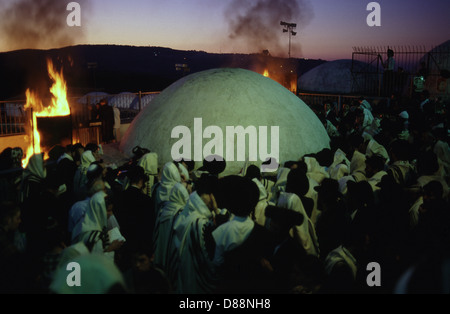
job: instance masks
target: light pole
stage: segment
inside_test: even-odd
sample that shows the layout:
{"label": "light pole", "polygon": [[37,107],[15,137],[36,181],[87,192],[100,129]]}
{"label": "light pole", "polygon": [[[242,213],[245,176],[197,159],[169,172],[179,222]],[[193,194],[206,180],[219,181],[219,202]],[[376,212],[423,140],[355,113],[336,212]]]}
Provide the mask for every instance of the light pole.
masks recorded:
{"label": "light pole", "polygon": [[296,36],[297,34],[298,33],[293,30],[296,28],[297,24],[293,23],[289,23],[281,21],[279,25],[284,26],[283,33],[289,32],[289,51],[288,55],[290,59],[291,57],[291,36]]}

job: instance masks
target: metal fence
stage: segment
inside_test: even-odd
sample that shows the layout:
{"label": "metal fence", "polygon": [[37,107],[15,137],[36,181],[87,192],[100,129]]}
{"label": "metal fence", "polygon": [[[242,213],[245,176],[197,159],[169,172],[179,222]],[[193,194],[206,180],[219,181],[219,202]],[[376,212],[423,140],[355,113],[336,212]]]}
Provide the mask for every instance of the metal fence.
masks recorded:
{"label": "metal fence", "polygon": [[[325,103],[329,103],[334,106],[337,111],[341,110],[344,104],[350,105],[354,102],[359,100],[361,96],[355,95],[324,94],[306,93],[298,93],[298,95],[314,112],[322,111]],[[364,98],[375,107],[379,104],[384,103],[385,105],[389,105],[389,98],[385,97],[371,96],[364,96]]]}
{"label": "metal fence", "polygon": [[[80,97],[69,98],[68,100],[71,110],[73,128],[75,133],[81,138],[93,137],[82,130],[92,127],[91,123],[93,119],[92,114],[92,106],[94,106],[102,100],[106,98],[110,104],[118,107],[121,114],[121,123],[125,124],[131,122],[138,113],[153,101],[160,92],[141,92],[137,93],[125,93],[119,94],[93,93]],[[29,111],[24,109],[26,102],[25,100],[18,100],[16,101],[0,101],[0,136],[20,135],[27,133],[27,124],[30,120]]]}
{"label": "metal fence", "polygon": [[[356,93],[375,96],[390,96],[394,93],[401,96],[411,97],[416,92],[420,92],[425,89],[429,90],[432,94],[438,97],[447,97],[450,93],[448,86],[450,69],[450,45],[443,45],[435,48],[427,49],[423,46],[374,47],[353,47],[352,60],[352,75],[354,80],[353,85]],[[388,51],[393,53],[391,66],[390,70]],[[423,80],[419,80],[422,76]]]}
{"label": "metal fence", "polygon": [[[73,136],[81,143],[85,144],[90,141],[100,142],[99,133],[99,126],[93,122],[92,112],[91,108],[101,100],[106,98],[120,109],[121,117],[121,124],[131,123],[141,110],[148,106],[160,92],[141,92],[132,95],[135,97],[130,97],[130,93],[124,93],[115,95],[101,94],[102,93],[91,94],[81,97],[70,98],[69,102],[71,109],[73,132]],[[0,108],[2,108],[2,113],[0,123],[0,136],[5,136],[27,134],[26,125],[30,119],[28,110],[24,110],[25,101],[18,101],[14,102],[0,102]],[[328,94],[308,93],[300,93],[296,94],[314,111],[318,111],[322,110],[324,103],[328,102],[335,105],[336,110],[340,110],[343,104],[350,104],[359,99],[359,96],[351,95]],[[383,97],[369,96],[365,98],[374,105],[385,100],[387,103],[390,99]]]}

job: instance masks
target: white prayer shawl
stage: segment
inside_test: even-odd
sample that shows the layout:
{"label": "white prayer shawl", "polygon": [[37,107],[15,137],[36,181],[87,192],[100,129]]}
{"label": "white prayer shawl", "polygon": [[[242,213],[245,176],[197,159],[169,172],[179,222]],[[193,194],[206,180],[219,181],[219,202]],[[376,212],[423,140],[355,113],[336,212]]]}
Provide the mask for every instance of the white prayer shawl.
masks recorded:
{"label": "white prayer shawl", "polygon": [[329,137],[339,137],[340,135],[340,134],[337,128],[328,120],[326,120],[326,130]]}
{"label": "white prayer shawl", "polygon": [[309,181],[309,189],[305,196],[313,200],[314,204],[310,219],[315,227],[317,220],[321,213],[317,206],[318,197],[318,193],[315,189],[315,187],[320,185],[316,182],[316,181],[308,177]]}
{"label": "white prayer shawl", "polygon": [[371,139],[367,145],[366,154],[367,157],[370,157],[374,155],[378,155],[383,157],[386,161],[386,163],[388,163],[390,159],[387,151],[384,146],[383,146],[373,139]]}
{"label": "white prayer shawl", "polygon": [[379,184],[384,176],[388,174],[387,173],[386,171],[380,171],[375,174],[369,179],[368,178],[368,183],[371,185],[372,189],[374,192],[380,190],[381,188],[376,185]]}
{"label": "white prayer shawl", "polygon": [[344,247],[343,246],[339,246],[339,247],[330,252],[327,256],[324,263],[325,270],[328,275],[331,274],[332,271],[335,265],[339,262],[343,262],[348,265],[352,272],[354,280],[355,278],[356,280],[357,268],[357,262],[353,255]]}
{"label": "white prayer shawl", "polygon": [[423,198],[421,195],[411,207],[409,210],[409,215],[410,221],[409,225],[411,230],[412,229],[416,226],[417,226],[419,219],[419,209],[423,204]]}
{"label": "white prayer shawl", "polygon": [[20,201],[22,202],[28,198],[29,192],[29,187],[28,182],[32,181],[37,183],[41,183],[46,178],[47,172],[44,163],[43,158],[43,154],[36,154],[31,156],[26,167],[23,172],[22,177],[22,184],[20,196]]}
{"label": "white prayer shawl", "polygon": [[329,166],[328,171],[330,178],[337,180],[338,180],[347,173],[348,175],[350,166],[350,162],[347,158],[346,155],[341,149],[337,149],[337,150],[334,155],[333,163]]}
{"label": "white prayer shawl", "polygon": [[259,189],[260,193],[259,201],[256,206],[254,212],[254,221],[261,225],[261,226],[265,226],[266,219],[265,214],[265,209],[268,205],[269,204],[268,195],[267,191],[263,184],[256,178],[255,178],[251,181],[255,182]]}
{"label": "white prayer shawl", "polygon": [[300,198],[296,194],[290,193],[282,192],[278,200],[277,206],[286,208],[301,213],[304,217],[304,221],[300,226],[296,226],[291,229],[290,235],[301,244],[308,254],[318,256],[320,252],[316,233],[315,228],[311,220],[308,216],[304,208]]}
{"label": "white prayer shawl", "polygon": [[277,180],[275,184],[273,185],[272,190],[272,196],[270,200],[272,203],[276,203],[277,201],[278,196],[280,192],[285,191],[287,181],[287,177],[290,171],[290,169],[288,168],[282,167],[278,169]]}
{"label": "white prayer shawl", "polygon": [[83,222],[82,222],[80,235],[78,240],[82,241],[86,244],[93,242],[95,243],[92,252],[98,253],[102,253],[106,247],[104,247],[100,234],[106,231],[108,226],[107,212],[106,207],[105,200],[106,192],[100,191],[91,197],[89,203],[89,207],[86,212]]}
{"label": "white prayer shawl", "polygon": [[71,208],[69,211],[68,226],[68,232],[71,233],[72,238],[72,242],[73,244],[75,240],[79,235],[81,231],[82,223],[84,219],[85,214],[90,205],[89,206],[90,200],[90,198],[84,199],[86,200],[76,202]]}
{"label": "white prayer shawl", "polygon": [[93,154],[90,150],[88,150],[83,153],[81,157],[81,162],[75,173],[74,178],[74,184],[73,188],[74,190],[74,194],[77,199],[84,199],[85,194],[84,196],[85,191],[84,190],[87,183],[87,172],[89,167],[92,163],[96,161],[96,160]]}
{"label": "white prayer shawl", "polygon": [[363,154],[357,151],[355,151],[352,158],[350,166],[350,174],[354,177],[356,182],[362,181],[366,180],[365,170],[366,166],[365,162],[366,158],[367,157]]}
{"label": "white prayer shawl", "polygon": [[181,178],[180,173],[177,167],[173,162],[169,162],[164,166],[163,170],[160,184],[156,192],[156,207],[157,213],[163,205],[163,203],[168,201],[170,196],[170,192],[175,184],[181,182]]}
{"label": "white prayer shawl", "polygon": [[450,148],[449,144],[440,140],[438,141],[437,141],[434,147],[433,152],[437,155],[439,164],[442,169],[443,173],[441,174],[444,176],[449,176],[450,174]]}
{"label": "white prayer shawl", "polygon": [[329,175],[325,167],[322,167],[314,157],[305,157],[304,160],[307,166],[307,175],[308,177],[313,179],[318,183],[320,184],[325,178],[329,178]]}
{"label": "white prayer shawl", "polygon": [[93,151],[88,150],[83,153],[81,157],[81,162],[79,167],[82,174],[86,175],[88,169],[91,164],[92,163],[96,161],[96,160],[92,152]]}
{"label": "white prayer shawl", "polygon": [[153,238],[154,252],[154,264],[161,268],[162,270],[167,271],[168,254],[170,254],[170,244],[172,241],[172,231],[174,220],[185,206],[189,198],[189,194],[185,187],[180,183],[176,183],[173,188],[168,202],[165,203],[156,220]]}
{"label": "white prayer shawl", "polygon": [[213,262],[216,266],[216,267],[220,267],[224,262],[224,255],[228,252],[238,247],[245,242],[252,231],[255,225],[254,221],[249,217],[239,217],[235,216],[232,220],[218,227],[212,234],[215,241],[216,247]]}
{"label": "white prayer shawl", "polygon": [[366,109],[372,111],[372,108],[370,104],[367,100],[363,100],[361,103],[361,106]]}
{"label": "white prayer shawl", "polygon": [[182,212],[178,217],[174,227],[175,231],[174,241],[179,241],[179,264],[176,289],[177,293],[186,294],[206,294],[214,292],[215,267],[206,250],[204,235],[203,231],[206,226],[213,223],[213,214],[205,204],[198,194],[195,192],[191,194],[188,202]]}
{"label": "white prayer shawl", "polygon": [[142,167],[143,168],[145,173],[149,178],[148,182],[145,182],[145,187],[143,192],[148,195],[151,196],[152,190],[152,188],[156,181],[156,179],[158,175],[158,155],[155,153],[148,153],[141,157],[141,158],[138,162],[138,166]]}
{"label": "white prayer shawl", "polygon": [[179,163],[178,166],[179,171],[182,176],[183,176],[185,181],[189,180],[190,178],[189,172],[183,164]]}
{"label": "white prayer shawl", "polygon": [[67,159],[71,161],[75,161],[73,159],[73,157],[66,153],[63,154],[58,158],[57,163],[58,165],[62,160]]}
{"label": "white prayer shawl", "polygon": [[396,161],[390,166],[388,170],[391,170],[391,172],[395,181],[399,184],[403,186],[409,184],[409,180],[412,173],[413,174],[415,170],[413,166],[408,162],[410,161]]}
{"label": "white prayer shawl", "polygon": [[369,127],[373,124],[374,120],[374,118],[370,110],[366,109],[367,108],[362,108],[364,116],[364,118],[363,122],[362,127],[363,130],[368,127]]}

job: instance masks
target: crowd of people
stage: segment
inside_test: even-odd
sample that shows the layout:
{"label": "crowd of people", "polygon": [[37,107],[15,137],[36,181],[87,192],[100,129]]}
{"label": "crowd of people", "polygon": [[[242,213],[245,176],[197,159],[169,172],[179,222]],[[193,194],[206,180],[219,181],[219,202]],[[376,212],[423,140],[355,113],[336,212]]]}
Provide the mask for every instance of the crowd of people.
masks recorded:
{"label": "crowd of people", "polygon": [[[330,136],[330,148],[282,163],[276,172],[263,173],[257,164],[246,165],[239,174],[223,176],[226,160],[205,161],[200,169],[190,160],[171,161],[158,168],[158,148],[135,148],[133,158],[121,166],[106,164],[100,148],[97,144],[54,146],[47,161],[42,154],[32,156],[21,173],[9,170],[21,167],[21,153],[9,148],[0,155],[2,162],[0,228],[0,291],[4,293],[53,293],[246,294],[419,293],[447,293],[450,280],[445,274],[450,262],[450,220],[449,191],[450,157],[447,108],[423,94],[421,98],[404,100],[393,99],[388,103],[371,103],[364,98],[338,108],[327,102],[316,113]],[[77,262],[83,273],[81,286],[69,286],[67,264]],[[380,272],[373,274],[366,268],[374,263],[380,267]],[[369,285],[368,276],[378,276],[376,285]]]}

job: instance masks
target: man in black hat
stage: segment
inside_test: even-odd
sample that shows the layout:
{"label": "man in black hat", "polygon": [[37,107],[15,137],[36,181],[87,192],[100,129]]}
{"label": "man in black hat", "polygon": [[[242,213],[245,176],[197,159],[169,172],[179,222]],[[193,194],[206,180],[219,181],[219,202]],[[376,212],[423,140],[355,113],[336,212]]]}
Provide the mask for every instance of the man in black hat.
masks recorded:
{"label": "man in black hat", "polygon": [[203,165],[197,170],[207,172],[212,175],[217,177],[225,170],[226,166],[226,162],[223,157],[216,155],[210,155],[212,156],[207,156],[203,161]]}
{"label": "man in black hat", "polygon": [[128,171],[127,175],[129,179],[129,187],[122,193],[118,202],[116,217],[121,228],[121,232],[127,241],[123,247],[123,250],[125,267],[128,267],[133,253],[142,244],[152,246],[152,239],[155,222],[154,210],[152,210],[153,203],[150,197],[143,192],[144,184],[148,179],[143,168],[139,166],[135,166]]}

